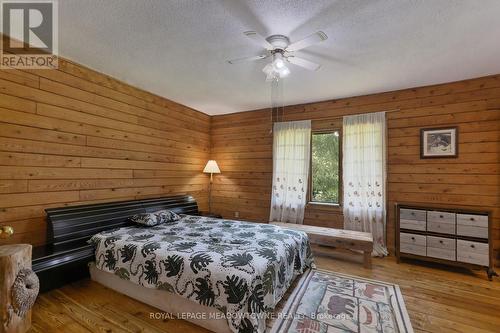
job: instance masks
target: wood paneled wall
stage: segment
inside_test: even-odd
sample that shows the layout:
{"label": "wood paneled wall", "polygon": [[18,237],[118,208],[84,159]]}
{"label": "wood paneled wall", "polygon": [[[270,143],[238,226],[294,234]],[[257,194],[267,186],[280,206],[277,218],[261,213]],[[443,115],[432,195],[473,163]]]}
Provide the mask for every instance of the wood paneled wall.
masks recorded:
{"label": "wood paneled wall", "polygon": [[187,193],[194,195],[200,204],[202,209],[206,209],[208,178],[201,171],[209,156],[210,116],[135,88],[104,75],[60,58],[58,70],[21,71],[17,70],[0,70],[0,224],[11,224],[15,230],[14,236],[3,243],[25,242],[37,245],[45,243],[46,225],[44,208]]}
{"label": "wood paneled wall", "polygon": [[[28,242],[35,245],[44,243],[46,225],[44,208],[185,193],[193,194],[206,210],[208,177],[200,172],[209,156],[217,160],[223,172],[214,178],[213,211],[230,218],[238,211],[242,220],[268,221],[272,170],[272,135],[269,109],[210,117],[197,111],[138,89],[74,63],[61,59],[59,70],[0,70],[0,223],[13,225],[16,231],[14,237],[0,243]],[[313,119],[313,128],[335,128],[344,115],[388,110],[388,237],[389,247],[394,248],[394,202],[492,210],[497,258],[500,245],[500,74],[477,79],[385,93],[286,107],[283,121]],[[423,160],[419,158],[419,132],[422,127],[459,126],[459,157],[454,159]],[[305,224],[341,227],[343,218],[340,208],[308,205]]]}
{"label": "wood paneled wall", "polygon": [[[394,202],[405,202],[433,206],[445,206],[487,210],[492,211],[497,258],[500,244],[500,74],[471,80],[364,96],[285,107],[284,121],[313,119],[313,126],[334,126],[342,116],[369,112],[388,111],[388,242],[390,249],[394,248]],[[270,195],[272,171],[272,135],[269,109],[212,117],[211,135],[212,145],[212,157],[220,164],[222,174],[215,176],[213,210],[227,217],[234,217],[234,212],[239,210],[241,218],[250,220],[267,221],[269,214]],[[420,159],[419,152],[420,128],[458,125],[459,131],[459,157],[455,159]],[[306,210],[305,224],[342,227],[343,217],[339,209],[309,205]]]}

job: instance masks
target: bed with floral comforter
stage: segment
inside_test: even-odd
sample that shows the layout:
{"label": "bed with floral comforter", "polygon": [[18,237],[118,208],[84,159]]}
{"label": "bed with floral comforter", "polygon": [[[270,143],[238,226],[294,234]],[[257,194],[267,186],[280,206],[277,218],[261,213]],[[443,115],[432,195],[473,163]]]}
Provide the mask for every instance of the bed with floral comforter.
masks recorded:
{"label": "bed with floral comforter", "polygon": [[272,310],[284,294],[296,276],[312,265],[312,257],[308,238],[305,233],[282,228],[272,225],[185,215],[180,220],[151,227],[135,226],[106,231],[93,236],[90,241],[94,245],[96,258],[96,267],[104,271],[114,273],[120,277],[145,287],[166,290],[206,306],[214,307],[227,315],[228,325],[233,332],[265,332],[265,315]]}

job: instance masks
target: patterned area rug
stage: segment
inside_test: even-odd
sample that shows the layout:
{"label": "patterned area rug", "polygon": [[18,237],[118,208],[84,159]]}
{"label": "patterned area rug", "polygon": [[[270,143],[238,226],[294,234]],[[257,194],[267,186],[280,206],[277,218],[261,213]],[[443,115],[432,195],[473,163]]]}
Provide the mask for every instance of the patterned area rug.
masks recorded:
{"label": "patterned area rug", "polygon": [[292,293],[278,307],[274,313],[274,319],[268,323],[268,331],[272,333],[297,333],[370,332],[385,333],[394,332],[409,333],[413,331],[400,289],[397,285],[323,270],[309,270],[297,281]]}

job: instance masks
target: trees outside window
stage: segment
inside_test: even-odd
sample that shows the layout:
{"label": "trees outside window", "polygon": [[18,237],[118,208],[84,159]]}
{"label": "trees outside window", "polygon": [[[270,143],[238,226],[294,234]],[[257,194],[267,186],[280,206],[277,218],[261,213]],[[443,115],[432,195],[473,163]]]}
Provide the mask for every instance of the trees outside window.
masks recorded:
{"label": "trees outside window", "polygon": [[310,201],[315,203],[336,204],[340,204],[340,176],[341,155],[340,152],[340,131],[331,131],[331,132],[312,133],[311,149],[311,188]]}

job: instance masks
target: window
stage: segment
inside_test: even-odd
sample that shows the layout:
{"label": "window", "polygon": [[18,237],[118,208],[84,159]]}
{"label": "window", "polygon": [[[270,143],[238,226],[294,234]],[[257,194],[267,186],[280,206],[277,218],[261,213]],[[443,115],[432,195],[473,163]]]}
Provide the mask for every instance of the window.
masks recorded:
{"label": "window", "polygon": [[341,179],[340,170],[341,172],[340,135],[340,131],[313,133],[311,143],[311,175],[312,183],[310,189],[310,201],[315,203],[334,204],[340,204],[341,190],[340,183]]}

